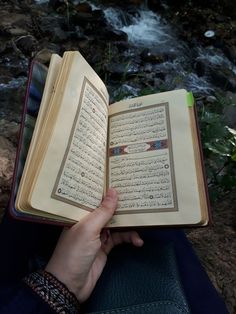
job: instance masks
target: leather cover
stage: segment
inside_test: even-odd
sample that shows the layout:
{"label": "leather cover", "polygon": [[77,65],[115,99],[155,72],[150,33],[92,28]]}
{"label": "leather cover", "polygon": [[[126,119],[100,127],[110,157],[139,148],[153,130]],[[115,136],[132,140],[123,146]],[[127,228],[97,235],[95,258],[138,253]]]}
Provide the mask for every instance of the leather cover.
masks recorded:
{"label": "leather cover", "polygon": [[18,211],[15,207],[15,199],[21,176],[23,171],[24,165],[29,147],[35,124],[41,101],[46,80],[47,72],[48,68],[40,63],[36,61],[31,63],[28,80],[25,98],[22,115],[20,132],[18,141],[18,145],[15,163],[11,193],[10,201],[8,206],[10,215],[16,219],[29,221],[49,224],[64,225],[68,225],[56,219],[51,219],[39,217]]}
{"label": "leather cover", "polygon": [[118,247],[112,251],[108,258],[108,261],[93,293],[88,301],[84,306],[83,313],[98,314],[122,314],[126,313],[131,314],[152,314],[157,313],[159,314],[190,313],[189,307],[183,290],[179,275],[174,249],[172,245],[158,247],[156,243],[144,244],[143,248],[137,248],[129,246]]}

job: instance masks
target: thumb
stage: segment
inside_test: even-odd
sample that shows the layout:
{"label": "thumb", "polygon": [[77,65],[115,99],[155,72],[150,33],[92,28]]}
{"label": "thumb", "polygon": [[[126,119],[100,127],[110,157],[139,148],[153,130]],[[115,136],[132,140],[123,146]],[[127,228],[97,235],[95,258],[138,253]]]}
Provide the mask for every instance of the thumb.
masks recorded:
{"label": "thumb", "polygon": [[112,188],[111,187],[108,191],[101,204],[100,207],[96,208],[89,216],[87,222],[87,224],[91,224],[91,229],[89,230],[93,230],[97,233],[100,233],[101,231],[106,225],[112,217],[117,207],[118,197],[116,190]]}

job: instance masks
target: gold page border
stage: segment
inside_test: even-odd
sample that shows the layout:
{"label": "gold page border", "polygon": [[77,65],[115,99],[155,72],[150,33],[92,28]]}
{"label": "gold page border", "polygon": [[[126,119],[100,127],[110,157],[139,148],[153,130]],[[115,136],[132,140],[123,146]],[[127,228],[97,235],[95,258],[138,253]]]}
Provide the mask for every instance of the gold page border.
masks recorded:
{"label": "gold page border", "polygon": [[[145,213],[166,212],[174,212],[179,211],[178,204],[177,195],[176,184],[174,166],[173,150],[172,145],[172,140],[170,122],[169,108],[169,104],[170,103],[166,102],[165,103],[161,103],[135,109],[122,111],[109,116],[108,121],[108,140],[107,149],[109,153],[109,145],[110,123],[110,119],[111,117],[126,113],[130,113],[136,111],[141,111],[156,107],[164,106],[166,111],[166,120],[168,136],[168,146],[169,150],[170,164],[172,183],[173,199],[174,203],[174,207],[169,208],[151,209],[127,210],[117,211],[116,210],[115,215],[132,214],[142,213],[147,214]],[[107,158],[107,171],[106,176],[107,188],[108,190],[109,176],[109,155]]]}
{"label": "gold page border", "polygon": [[80,110],[86,84],[89,84],[92,88],[96,90],[96,91],[106,104],[108,103],[100,91],[89,81],[87,77],[84,77],[81,90],[80,95],[78,106],[75,117],[70,134],[67,146],[57,177],[51,194],[51,198],[58,200],[63,202],[91,212],[94,210],[90,208],[79,203],[67,199],[57,195],[56,192],[62,172],[64,168],[65,164],[69,151],[70,145],[71,147],[71,142],[73,138],[74,131],[78,120]]}

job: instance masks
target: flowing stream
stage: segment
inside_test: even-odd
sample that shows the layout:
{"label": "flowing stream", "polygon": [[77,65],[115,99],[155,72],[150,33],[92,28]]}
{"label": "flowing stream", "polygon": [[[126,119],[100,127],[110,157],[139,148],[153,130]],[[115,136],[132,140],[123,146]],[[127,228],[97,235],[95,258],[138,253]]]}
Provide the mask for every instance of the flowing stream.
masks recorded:
{"label": "flowing stream", "polygon": [[184,42],[180,40],[175,32],[158,14],[153,12],[144,7],[136,11],[138,12],[134,15],[124,11],[119,8],[104,8],[105,17],[110,25],[115,29],[125,32],[128,36],[129,42],[139,49],[142,48],[147,48],[157,54],[164,54],[169,60],[154,66],[154,71],[166,73],[166,77],[165,82],[170,89],[175,88],[184,88],[200,94],[209,94],[214,90],[214,86],[203,76],[199,77],[192,67],[193,61],[200,60],[209,64],[223,66],[228,68],[236,74],[236,68],[223,54],[213,47],[207,49],[200,46],[191,51]]}
{"label": "flowing stream", "polygon": [[[108,24],[113,29],[127,33],[129,43],[132,48],[132,55],[130,55],[130,60],[135,59],[135,55],[134,50],[136,49],[138,56],[142,50],[147,49],[156,56],[164,56],[163,61],[151,65],[151,73],[163,73],[165,84],[168,89],[186,88],[187,90],[191,90],[197,94],[201,94],[206,95],[211,94],[215,87],[205,75],[198,76],[193,66],[196,61],[200,61],[209,64],[213,66],[218,65],[229,69],[236,75],[236,68],[223,54],[213,47],[205,48],[198,46],[191,49],[183,41],[179,39],[173,28],[159,15],[148,9],[145,5],[138,9],[126,10],[116,7],[107,7],[97,1],[82,1],[75,1],[75,3],[88,2],[91,6],[93,10],[102,9]],[[40,5],[47,3],[49,0],[35,0],[36,3]],[[18,80],[10,82],[11,85],[19,84]],[[5,84],[1,84],[0,88],[6,88]],[[133,88],[126,84],[127,89]],[[134,95],[138,90],[133,90]]]}

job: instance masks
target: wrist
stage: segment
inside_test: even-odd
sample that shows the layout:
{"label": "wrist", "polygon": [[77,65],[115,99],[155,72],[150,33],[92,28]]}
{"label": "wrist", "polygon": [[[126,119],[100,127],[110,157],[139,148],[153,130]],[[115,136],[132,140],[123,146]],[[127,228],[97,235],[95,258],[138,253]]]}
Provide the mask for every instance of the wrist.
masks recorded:
{"label": "wrist", "polygon": [[71,277],[73,277],[66,271],[68,270],[63,270],[57,267],[53,267],[55,266],[54,264],[52,268],[50,264],[50,263],[46,266],[45,271],[53,276],[60,282],[64,285],[65,285],[68,290],[76,297],[79,302],[80,302],[79,296],[79,292],[78,281],[77,281],[74,283]]}
{"label": "wrist", "polygon": [[65,284],[58,280],[54,275],[47,271],[41,270],[24,277],[23,282],[29,287],[45,302],[57,313],[61,313],[62,309],[67,313],[79,313],[80,307],[79,301],[76,297],[68,288]]}

